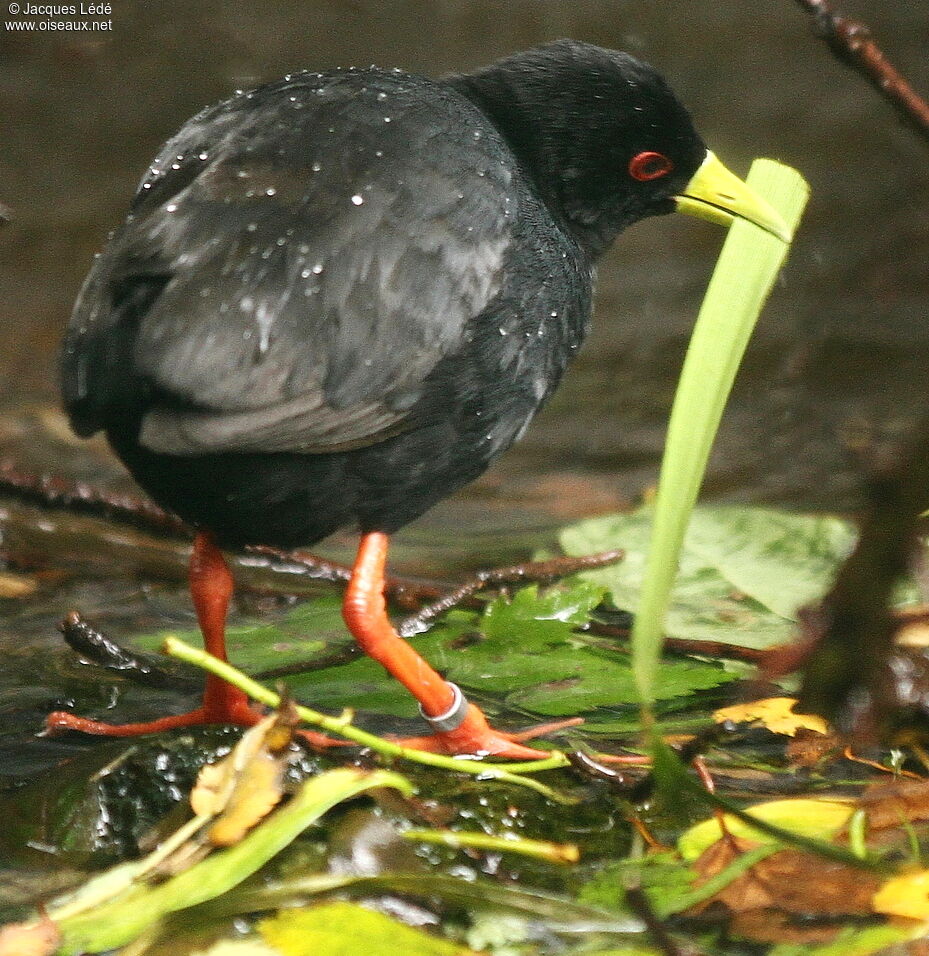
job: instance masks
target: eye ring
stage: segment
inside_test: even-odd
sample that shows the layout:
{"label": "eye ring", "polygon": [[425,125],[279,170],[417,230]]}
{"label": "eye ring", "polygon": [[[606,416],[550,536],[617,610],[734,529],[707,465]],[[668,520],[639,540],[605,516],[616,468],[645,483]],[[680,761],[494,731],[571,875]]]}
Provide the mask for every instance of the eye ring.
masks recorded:
{"label": "eye ring", "polygon": [[658,179],[670,173],[674,167],[673,162],[664,154],[654,151],[643,151],[632,157],[629,162],[628,171],[631,177],[642,182]]}

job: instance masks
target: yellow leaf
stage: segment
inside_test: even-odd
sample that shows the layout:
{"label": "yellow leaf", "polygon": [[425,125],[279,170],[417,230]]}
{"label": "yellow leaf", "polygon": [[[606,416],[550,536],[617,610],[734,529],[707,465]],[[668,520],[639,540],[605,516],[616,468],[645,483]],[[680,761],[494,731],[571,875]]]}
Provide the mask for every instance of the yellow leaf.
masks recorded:
{"label": "yellow leaf", "polygon": [[284,702],[280,711],[265,718],[245,733],[231,753],[224,759],[202,769],[189,800],[195,814],[217,817],[207,833],[207,840],[214,846],[230,846],[236,843],[277,805],[283,794],[283,777],[290,755],[287,750],[291,741],[295,719],[288,704]]}
{"label": "yellow leaf", "polygon": [[250,938],[239,940],[223,940],[213,945],[207,950],[199,951],[191,956],[281,956],[280,951],[272,948],[256,939]]}
{"label": "yellow leaf", "polygon": [[872,903],[875,912],[891,916],[903,917],[920,920],[929,920],[929,870],[922,870],[911,874],[893,878],[887,881],[873,896]]}
{"label": "yellow leaf", "polygon": [[38,589],[38,581],[35,577],[9,572],[0,572],[0,598],[14,599],[31,596]]}
{"label": "yellow leaf", "polygon": [[798,729],[805,728],[821,734],[829,734],[829,728],[825,721],[817,715],[794,714],[793,709],[797,702],[794,698],[784,697],[776,697],[722,708],[714,712],[714,720],[718,723],[729,721],[738,723],[759,722],[771,732],[794,737]]}
{"label": "yellow leaf", "polygon": [[263,752],[267,735],[275,721],[277,715],[269,715],[247,731],[243,735],[230,754],[222,760],[202,768],[190,797],[191,807],[196,815],[217,815],[226,808],[243,775],[248,772],[253,761]]}
{"label": "yellow leaf", "polygon": [[288,910],[258,924],[260,935],[285,956],[354,956],[361,954],[401,954],[405,956],[469,956],[473,951],[406,925],[384,915],[350,903],[335,902],[298,910]]}
{"label": "yellow leaf", "polygon": [[[787,799],[767,802],[746,808],[746,813],[756,818],[801,836],[828,840],[846,825],[855,809],[852,801],[821,799]],[[678,850],[686,860],[693,860],[722,837],[719,821],[714,816],[691,827],[678,839]],[[733,836],[760,844],[776,842],[774,838],[727,814],[725,820],[727,831]]]}

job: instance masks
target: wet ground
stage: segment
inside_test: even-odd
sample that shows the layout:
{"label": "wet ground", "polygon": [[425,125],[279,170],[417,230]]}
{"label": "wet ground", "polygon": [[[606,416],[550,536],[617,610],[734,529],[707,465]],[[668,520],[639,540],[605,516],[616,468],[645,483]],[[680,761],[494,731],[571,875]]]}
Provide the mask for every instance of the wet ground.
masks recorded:
{"label": "wet ground", "polygon": [[[374,62],[434,74],[470,68],[514,50],[566,35],[635,52],[657,64],[691,107],[706,141],[741,174],[755,155],[770,155],[800,168],[811,182],[814,197],[788,266],[748,355],[713,461],[707,491],[715,496],[809,508],[849,509],[859,501],[861,477],[851,449],[903,430],[926,402],[925,372],[929,361],[929,277],[924,264],[929,232],[929,152],[863,81],[835,62],[791,0],[719,0],[709,3],[524,0],[376,0],[237,3],[115,0],[110,34],[0,34],[0,200],[14,216],[0,234],[0,450],[24,468],[129,487],[103,445],[72,440],[56,408],[56,347],[80,281],[108,229],[122,217],[131,191],[159,144],[204,103],[292,70]],[[642,224],[623,237],[601,266],[595,331],[561,390],[521,443],[481,481],[402,534],[397,559],[410,570],[451,576],[462,567],[513,559],[550,538],[550,529],[572,518],[618,508],[635,499],[653,481],[674,383],[686,339],[721,239],[718,229],[689,219],[670,217]],[[2,548],[15,574],[0,607],[0,644],[8,658],[0,676],[0,774],[18,778],[67,755],[78,742],[28,743],[42,713],[76,696],[98,708],[109,694],[62,650],[53,623],[74,605],[117,630],[189,617],[183,590],[184,546],[150,540],[91,521],[46,514],[12,505],[1,513]],[[902,0],[882,3],[845,0],[844,9],[869,21],[892,59],[926,92],[929,8]],[[331,553],[347,555],[348,542],[336,542]]]}

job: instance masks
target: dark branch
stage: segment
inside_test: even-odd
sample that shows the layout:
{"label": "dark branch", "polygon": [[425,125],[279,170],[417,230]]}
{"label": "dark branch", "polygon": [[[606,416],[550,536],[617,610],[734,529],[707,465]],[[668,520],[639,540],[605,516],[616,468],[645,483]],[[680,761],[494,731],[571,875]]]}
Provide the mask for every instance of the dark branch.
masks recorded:
{"label": "dark branch", "polygon": [[162,537],[191,537],[191,532],[179,518],[164,511],[149,501],[117,493],[102,491],[83,482],[74,482],[55,476],[39,475],[19,470],[12,462],[0,462],[0,494],[10,497],[27,504],[85,515],[119,523]]}
{"label": "dark branch", "polygon": [[806,713],[818,713],[831,721],[841,732],[855,735],[858,741],[888,740],[911,715],[926,721],[925,704],[908,699],[917,684],[922,687],[926,677],[917,675],[905,648],[895,648],[894,639],[902,621],[891,612],[895,588],[909,569],[917,550],[920,517],[929,500],[929,415],[913,431],[897,460],[876,470],[869,483],[869,504],[856,547],[839,571],[834,584],[819,605],[801,610],[805,641],[784,649],[772,648],[765,671],[773,677],[802,667],[803,676],[799,709]]}
{"label": "dark branch", "polygon": [[126,678],[137,684],[158,688],[193,690],[202,686],[202,679],[192,667],[189,675],[165,670],[163,657],[155,658],[139,652],[130,651],[110,639],[89,624],[76,611],[71,611],[58,626],[67,644],[85,660]]}
{"label": "dark branch", "polygon": [[[464,604],[480,591],[488,587],[534,583],[551,583],[572,574],[617,563],[626,556],[623,550],[613,550],[597,554],[579,557],[562,557],[536,562],[526,562],[514,566],[480,571],[470,580],[421,609],[418,613],[405,619],[397,628],[401,636],[408,637],[427,630],[437,618],[452,608]],[[391,582],[387,582],[390,594]]]}
{"label": "dark branch", "polygon": [[811,16],[816,34],[824,40],[837,58],[864,76],[871,84],[921,136],[929,140],[929,103],[916,92],[908,81],[888,60],[874,39],[869,27],[860,21],[846,17],[831,7],[829,0],[797,0],[798,4]]}

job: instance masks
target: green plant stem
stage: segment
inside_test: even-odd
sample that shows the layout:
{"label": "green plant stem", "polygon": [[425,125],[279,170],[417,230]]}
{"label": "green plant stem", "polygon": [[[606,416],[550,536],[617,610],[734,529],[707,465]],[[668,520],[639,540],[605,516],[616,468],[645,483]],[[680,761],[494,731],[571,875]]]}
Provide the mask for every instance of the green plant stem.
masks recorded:
{"label": "green plant stem", "polygon": [[[715,435],[737,371],[754,326],[790,246],[746,221],[735,221],[731,227],[705,297],[690,342],[672,408],[655,505],[655,514],[643,588],[632,631],[633,668],[642,708],[643,722],[648,729],[653,723],[654,687],[662,644],[664,623],[686,529],[700,488]],[[779,211],[790,229],[795,229],[808,197],[808,186],[797,171],[770,160],[756,160],[746,182]]]}
{"label": "green plant stem", "polygon": [[454,848],[470,848],[500,852],[511,852],[553,863],[564,864],[576,863],[580,857],[577,846],[573,844],[562,844],[522,838],[504,837],[478,832],[465,832],[449,830],[422,830],[414,829],[402,832],[403,838],[413,842],[422,842],[447,846]]}
{"label": "green plant stem", "polygon": [[[504,765],[463,758],[450,757],[412,749],[354,727],[348,719],[330,716],[297,704],[296,710],[301,720],[375,751],[388,758],[398,758],[426,765],[515,784],[535,790],[553,801],[564,803],[575,802],[571,798],[525,775],[530,773],[569,766],[565,754],[554,752],[545,759]],[[276,708],[281,704],[279,695],[250,678],[229,664],[170,635],[162,645],[163,653],[208,671],[241,690],[253,699],[271,708]]]}

